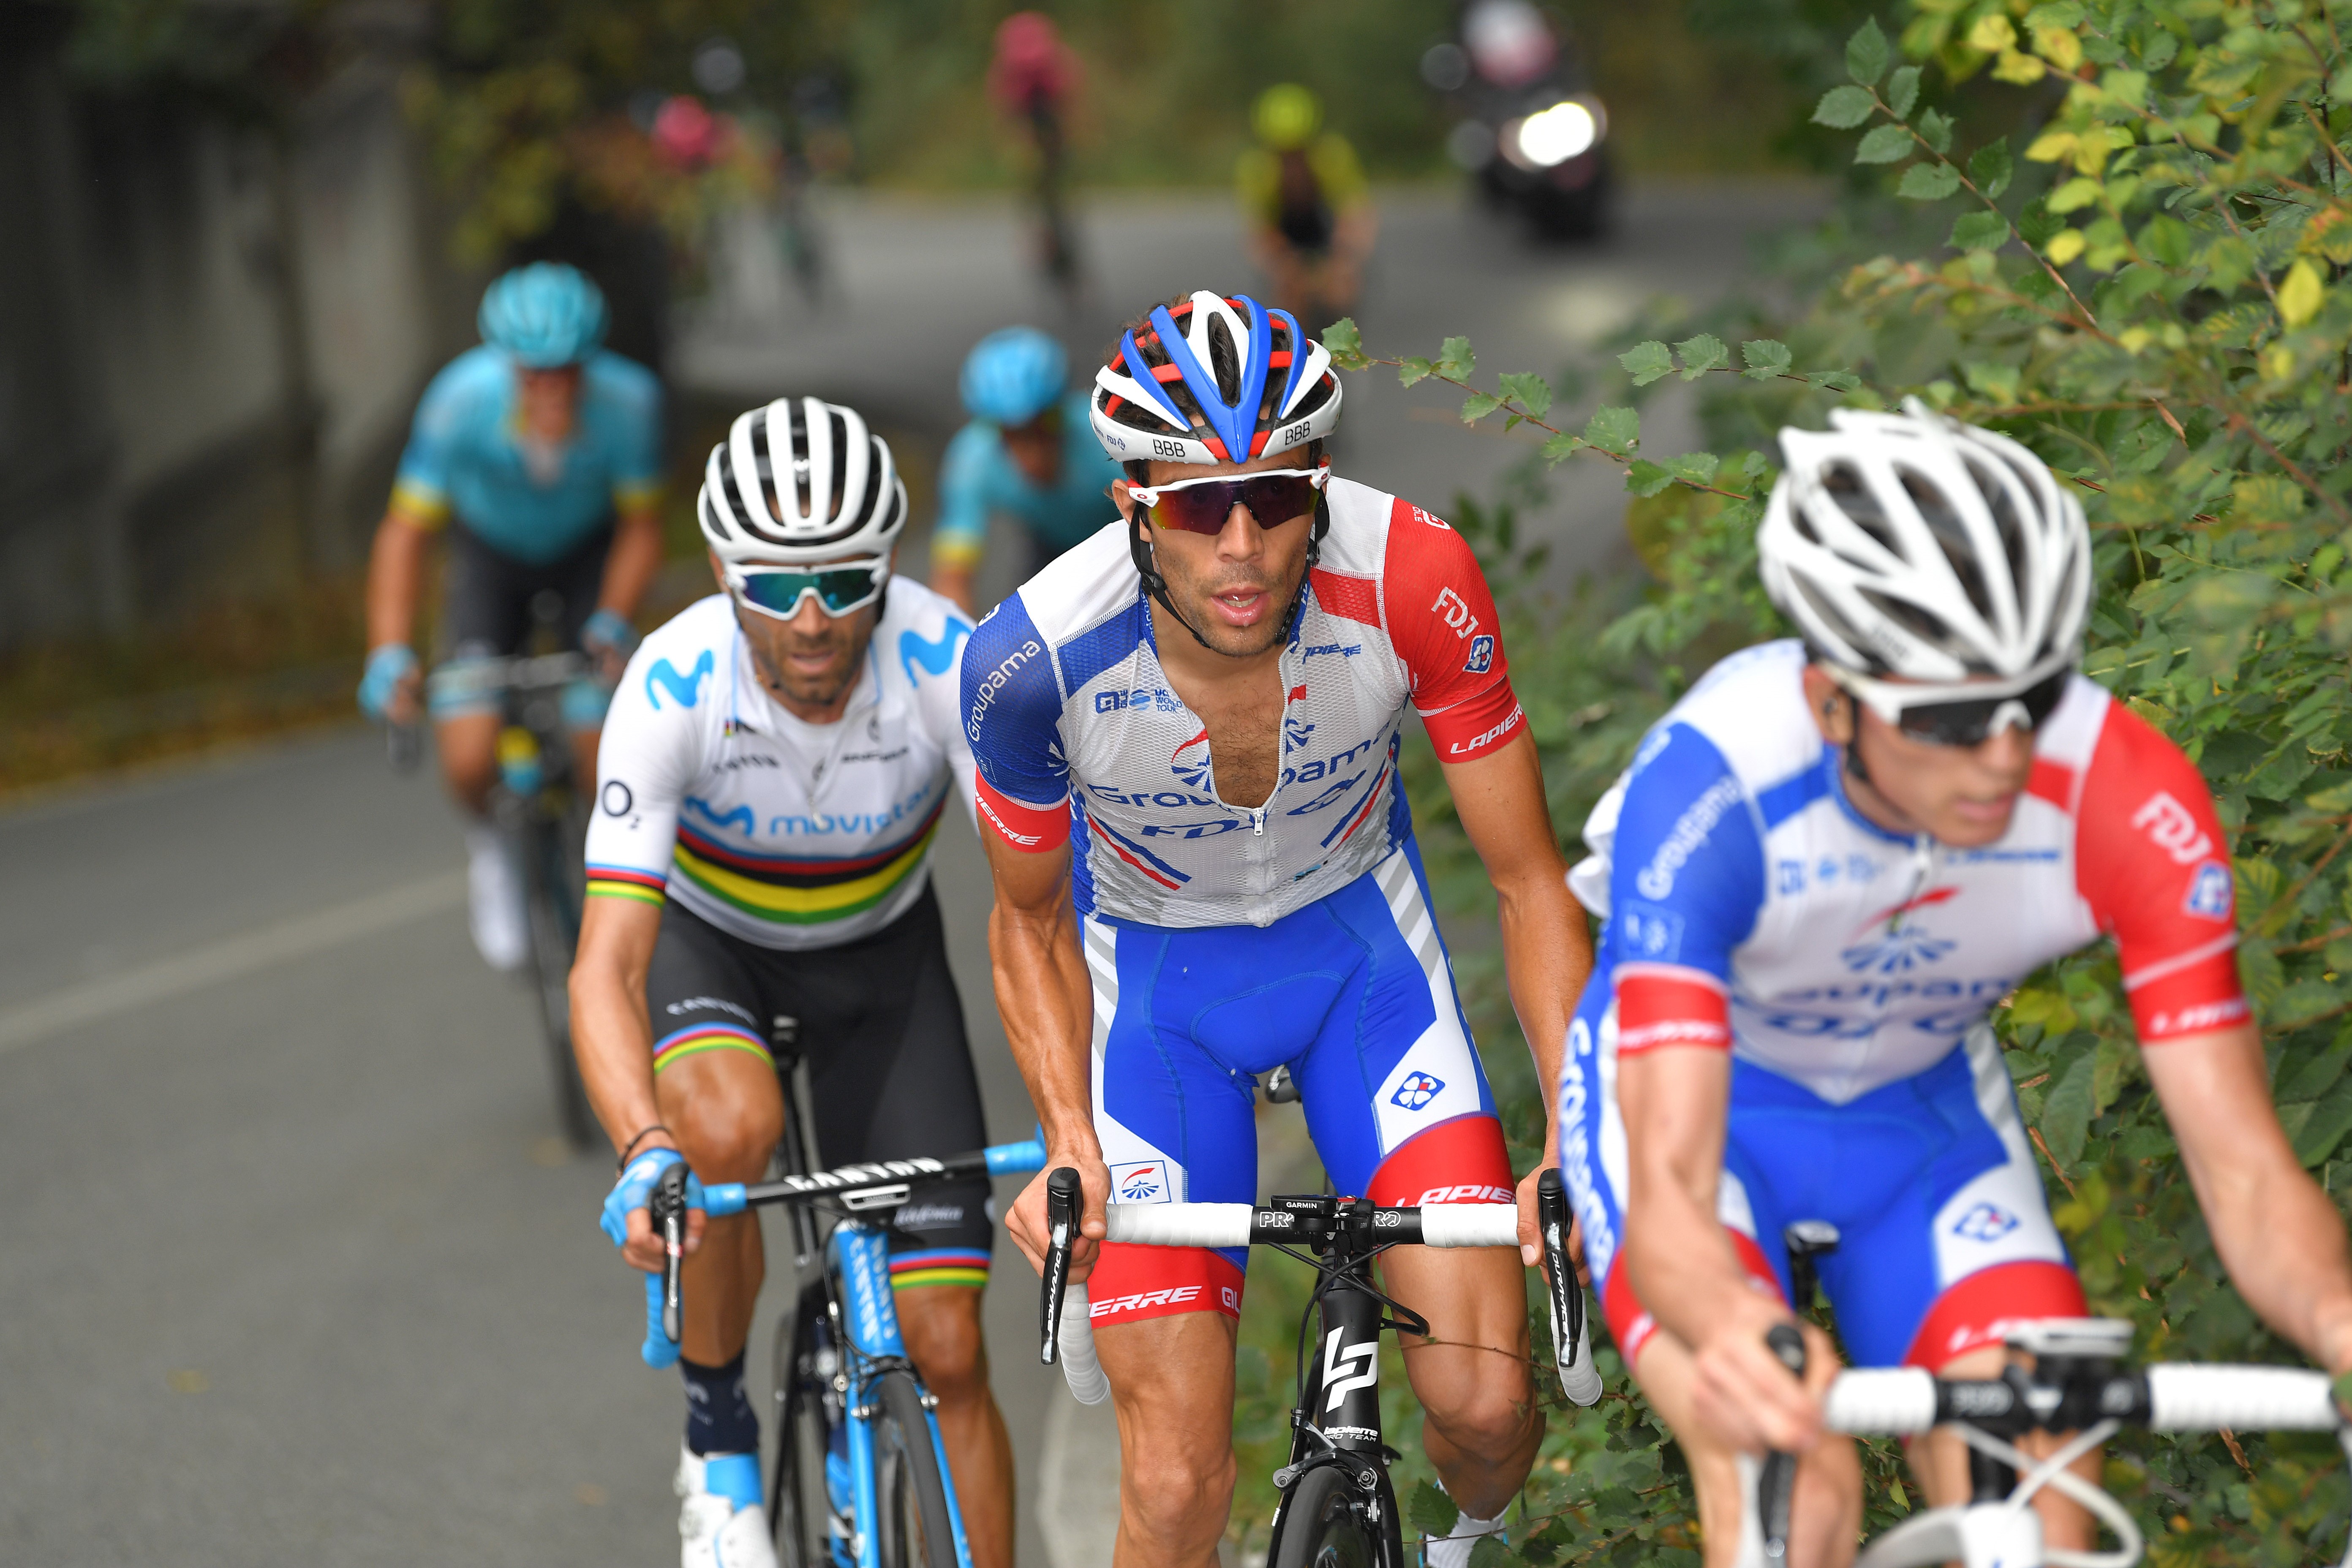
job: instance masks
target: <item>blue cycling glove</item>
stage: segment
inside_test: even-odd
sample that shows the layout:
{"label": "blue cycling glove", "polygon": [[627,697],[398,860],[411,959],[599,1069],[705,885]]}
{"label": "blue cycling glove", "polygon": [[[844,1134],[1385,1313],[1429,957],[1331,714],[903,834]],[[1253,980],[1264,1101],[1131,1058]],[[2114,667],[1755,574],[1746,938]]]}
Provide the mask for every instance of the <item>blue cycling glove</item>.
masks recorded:
{"label": "blue cycling glove", "polygon": [[404,645],[386,643],[370,652],[357,695],[358,703],[365,716],[380,721],[385,718],[400,681],[419,668],[415,651]]}
{"label": "blue cycling glove", "polygon": [[583,650],[593,655],[600,656],[609,651],[625,660],[634,653],[641,640],[640,635],[626,618],[610,608],[600,608],[588,617],[583,626],[581,642]]}

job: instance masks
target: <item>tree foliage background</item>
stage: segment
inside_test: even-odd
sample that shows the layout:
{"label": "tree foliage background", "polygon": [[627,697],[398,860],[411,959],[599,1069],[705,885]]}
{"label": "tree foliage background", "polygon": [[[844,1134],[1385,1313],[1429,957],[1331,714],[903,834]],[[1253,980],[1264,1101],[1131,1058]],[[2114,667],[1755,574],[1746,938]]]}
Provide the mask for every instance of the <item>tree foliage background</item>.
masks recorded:
{"label": "tree foliage background", "polygon": [[[1334,336],[1351,365],[1462,388],[1462,418],[1537,425],[1544,460],[1604,460],[1622,467],[1637,543],[1660,580],[1631,606],[1589,602],[1562,617],[1522,595],[1514,608],[1512,658],[1570,854],[1585,812],[1661,711],[1722,652],[1785,631],[1757,586],[1752,546],[1782,424],[1820,426],[1832,406],[1889,407],[1906,395],[2028,443],[2081,492],[2094,528],[2099,579],[2085,668],[2200,763],[2232,840],[2245,978],[2263,1024],[2280,1116],[2297,1153],[2333,1193],[2352,1177],[2352,764],[2351,564],[2352,421],[2352,4],[2292,0],[1916,0],[1816,56],[1812,132],[1843,137],[1861,196],[1791,254],[1816,286],[1777,322],[1752,309],[1624,348],[1616,400],[1569,416],[1570,395],[1530,372],[1484,377],[1462,339],[1429,358],[1371,356],[1345,327]],[[2146,1357],[2267,1361],[2298,1356],[2259,1325],[2223,1276],[2165,1121],[2147,1089],[2113,954],[2105,943],[2032,976],[1996,1018],[2051,1192],[2096,1312],[2131,1320]],[[2331,1562],[2345,1535],[2347,1480],[2330,1443],[2258,1434],[2176,1439],[2127,1433],[2109,1447],[2108,1481],[2139,1514],[2157,1563]],[[1559,1409],[1513,1546],[1481,1545],[1483,1562],[1694,1563],[1693,1510],[1678,1468],[1638,1400],[1615,1399],[1589,1414]],[[1673,377],[1702,383],[1709,449],[1672,455],[1643,447],[1639,391]],[[1441,816],[1427,837],[1440,892],[1465,910],[1492,900],[1472,856]],[[1464,504],[1462,520],[1505,584],[1528,575],[1508,506]],[[1516,1031],[1491,962],[1465,978],[1502,1078]],[[1889,1447],[1870,1454],[1872,1529],[1917,1505]],[[1509,1120],[1529,1162],[1542,1131],[1536,1087],[1518,1076]],[[1418,1518],[1451,1520],[1428,1496]]]}

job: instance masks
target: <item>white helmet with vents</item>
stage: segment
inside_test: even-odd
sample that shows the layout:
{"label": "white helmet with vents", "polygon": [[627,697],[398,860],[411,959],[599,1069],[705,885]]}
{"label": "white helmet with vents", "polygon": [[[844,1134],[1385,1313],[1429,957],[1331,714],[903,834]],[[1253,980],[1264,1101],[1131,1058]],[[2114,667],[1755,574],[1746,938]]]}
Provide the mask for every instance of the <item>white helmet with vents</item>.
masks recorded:
{"label": "white helmet with vents", "polygon": [[697,506],[701,531],[713,552],[730,566],[754,563],[803,564],[867,554],[887,555],[905,525],[908,508],[887,444],[851,408],[811,397],[778,400],[742,414],[734,422],[728,438],[711,449]]}
{"label": "white helmet with vents", "polygon": [[2083,510],[2039,458],[2012,439],[1937,415],[1914,397],[1900,414],[1836,409],[1827,433],[1785,428],[1780,434],[1786,466],[1771,494],[1758,541],[1762,580],[1774,603],[1792,619],[1819,657],[1858,674],[1938,682],[2055,670],[2076,660],[2089,599],[2092,550]]}
{"label": "white helmet with vents", "polygon": [[1338,422],[1342,395],[1328,351],[1286,310],[1264,307],[1245,294],[1230,298],[1200,289],[1184,301],[1154,309],[1140,331],[1123,331],[1106,365],[1097,370],[1090,403],[1092,426],[1106,452],[1118,461],[1161,460],[1192,464],[1238,463],[1298,447],[1329,434]]}

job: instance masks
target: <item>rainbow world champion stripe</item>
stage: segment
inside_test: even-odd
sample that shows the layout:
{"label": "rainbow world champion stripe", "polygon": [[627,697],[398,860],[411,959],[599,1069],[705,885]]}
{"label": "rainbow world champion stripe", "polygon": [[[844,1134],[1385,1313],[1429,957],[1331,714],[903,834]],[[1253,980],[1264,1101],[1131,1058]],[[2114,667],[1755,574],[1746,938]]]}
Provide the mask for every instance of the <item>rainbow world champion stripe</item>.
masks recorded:
{"label": "rainbow world champion stripe", "polygon": [[688,1026],[656,1041],[652,1065],[656,1073],[686,1058],[715,1050],[739,1050],[750,1052],[772,1068],[773,1059],[766,1044],[751,1029],[732,1024],[706,1023]]}
{"label": "rainbow world champion stripe", "polygon": [[985,1249],[960,1248],[938,1248],[893,1254],[889,1261],[893,1290],[934,1286],[985,1287],[989,1276],[990,1255]]}

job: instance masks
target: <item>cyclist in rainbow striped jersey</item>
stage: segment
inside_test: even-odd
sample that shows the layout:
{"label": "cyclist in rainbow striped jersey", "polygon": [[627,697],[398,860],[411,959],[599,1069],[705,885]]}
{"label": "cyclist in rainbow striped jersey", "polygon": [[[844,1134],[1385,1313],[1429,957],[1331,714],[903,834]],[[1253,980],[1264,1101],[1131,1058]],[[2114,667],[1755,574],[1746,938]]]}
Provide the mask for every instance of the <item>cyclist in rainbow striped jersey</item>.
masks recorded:
{"label": "cyclist in rainbow striped jersey", "polygon": [[[665,1170],[683,1160],[700,1182],[761,1180],[782,1130],[773,1041],[786,1032],[809,1069],[820,1164],[953,1152],[986,1144],[980,1097],[929,876],[928,849],[944,816],[972,817],[972,762],[958,722],[957,658],[971,626],[952,604],[890,571],[907,503],[887,447],[853,410],[812,399],[781,400],[742,415],[709,458],[698,509],[721,590],[647,637],[625,673],[606,722],[587,850],[588,899],[571,990],[583,1079],[622,1163],[603,1223],[633,1268],[661,1267],[645,1204]],[[984,1179],[929,1190],[893,1215],[892,1279],[910,1354],[933,1394],[976,1568],[1010,1568],[1013,1531],[1010,1440],[989,1391],[979,1311],[993,1231]],[[758,1424],[743,1387],[743,1351],[765,1263],[755,1217],[710,1220],[691,1209],[681,1360],[688,1412],[677,1483],[685,1568],[763,1568],[775,1563],[761,1506]]]}

